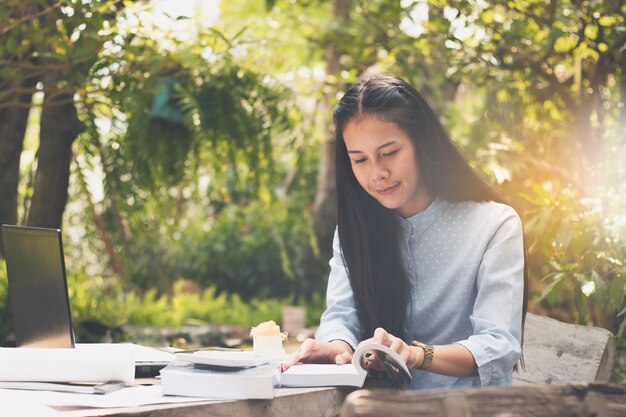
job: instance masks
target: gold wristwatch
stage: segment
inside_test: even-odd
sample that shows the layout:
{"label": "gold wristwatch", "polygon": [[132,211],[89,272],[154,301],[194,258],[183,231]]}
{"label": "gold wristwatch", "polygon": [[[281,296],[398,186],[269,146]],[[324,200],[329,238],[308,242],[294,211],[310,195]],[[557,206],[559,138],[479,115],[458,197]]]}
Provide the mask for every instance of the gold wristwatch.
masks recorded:
{"label": "gold wristwatch", "polygon": [[412,341],[410,346],[416,346],[422,348],[424,352],[424,360],[422,364],[416,369],[423,369],[428,370],[432,362],[434,355],[434,346],[425,344],[417,341]]}

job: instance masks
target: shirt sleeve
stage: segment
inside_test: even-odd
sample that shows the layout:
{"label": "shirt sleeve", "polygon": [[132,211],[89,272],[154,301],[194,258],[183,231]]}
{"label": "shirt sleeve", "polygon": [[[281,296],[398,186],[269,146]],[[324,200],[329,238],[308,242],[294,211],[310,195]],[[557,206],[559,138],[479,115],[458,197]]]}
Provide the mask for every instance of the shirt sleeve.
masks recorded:
{"label": "shirt sleeve", "polygon": [[524,279],[524,257],[522,225],[518,215],[508,206],[501,223],[489,241],[480,264],[476,280],[477,295],[470,319],[473,327],[473,335],[458,343],[466,347],[473,355],[478,368],[481,386],[499,384],[499,381],[510,379],[512,369],[521,356],[521,340]]}
{"label": "shirt sleeve", "polygon": [[352,346],[353,350],[357,346],[362,337],[353,293],[347,272],[347,268],[344,264],[338,234],[336,229],[333,241],[333,256],[329,263],[331,269],[330,271],[327,289],[327,308],[323,314],[320,321],[320,325],[314,338],[324,341],[329,341],[339,339],[343,340]]}

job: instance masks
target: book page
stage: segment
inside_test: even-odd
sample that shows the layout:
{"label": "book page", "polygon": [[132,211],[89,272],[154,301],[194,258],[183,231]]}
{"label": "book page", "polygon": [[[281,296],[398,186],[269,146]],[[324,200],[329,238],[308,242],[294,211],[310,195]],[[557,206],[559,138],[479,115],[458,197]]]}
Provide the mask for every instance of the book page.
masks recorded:
{"label": "book page", "polygon": [[287,372],[295,376],[302,375],[313,376],[317,375],[322,376],[331,376],[340,374],[357,376],[359,372],[356,367],[349,364],[345,365],[327,364],[306,364],[302,365],[293,365]]}
{"label": "book page", "polygon": [[378,343],[367,343],[358,347],[354,353],[352,362],[359,372],[368,372],[362,367],[361,363],[365,354],[369,352],[376,354],[384,369],[384,371],[390,379],[398,380],[401,388],[409,388],[412,378],[412,377],[408,368],[405,362],[399,354],[388,347]]}
{"label": "book page", "polygon": [[335,386],[352,386],[361,387],[365,381],[366,373],[362,368],[357,368],[351,363],[343,365],[329,364],[310,364],[297,364],[292,366],[286,371],[279,375],[280,385],[286,387],[312,387]]}

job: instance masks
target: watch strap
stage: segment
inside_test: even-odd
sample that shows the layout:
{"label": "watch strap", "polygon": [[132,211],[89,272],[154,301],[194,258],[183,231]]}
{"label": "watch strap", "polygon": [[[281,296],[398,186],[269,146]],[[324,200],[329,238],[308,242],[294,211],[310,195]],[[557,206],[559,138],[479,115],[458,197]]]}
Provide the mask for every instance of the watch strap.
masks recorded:
{"label": "watch strap", "polygon": [[424,352],[424,358],[423,363],[416,369],[423,369],[427,370],[430,368],[434,355],[434,346],[425,344],[417,341],[412,341],[410,346],[416,346],[421,348]]}

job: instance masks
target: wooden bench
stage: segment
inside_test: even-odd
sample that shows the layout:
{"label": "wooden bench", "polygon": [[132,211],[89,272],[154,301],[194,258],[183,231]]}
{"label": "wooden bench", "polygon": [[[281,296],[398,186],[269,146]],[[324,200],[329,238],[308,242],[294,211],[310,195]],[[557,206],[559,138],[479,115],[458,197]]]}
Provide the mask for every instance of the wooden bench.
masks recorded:
{"label": "wooden bench", "polygon": [[615,358],[615,341],[611,332],[602,328],[569,324],[550,318],[528,313],[526,318],[523,349],[525,368],[513,374],[513,385],[538,384],[589,383],[607,383],[610,378]]}
{"label": "wooden bench", "polygon": [[366,389],[353,392],[344,400],[341,417],[368,416],[431,416],[436,417],[505,416],[572,416],[591,417],[626,416],[626,391],[623,387],[604,385],[609,381],[615,358],[615,343],[613,335],[607,330],[595,327],[573,325],[529,313],[526,319],[524,339],[524,354],[525,368],[513,374],[513,387],[485,387],[478,389],[467,389],[399,392],[385,389]]}
{"label": "wooden bench", "polygon": [[349,395],[344,402],[341,412],[341,417],[377,417],[381,416],[422,417],[605,417],[626,417],[626,390],[623,386],[600,384],[576,384],[542,385],[536,384],[520,386],[471,388],[448,390],[418,391],[401,391],[384,389],[374,390],[358,390]]}

